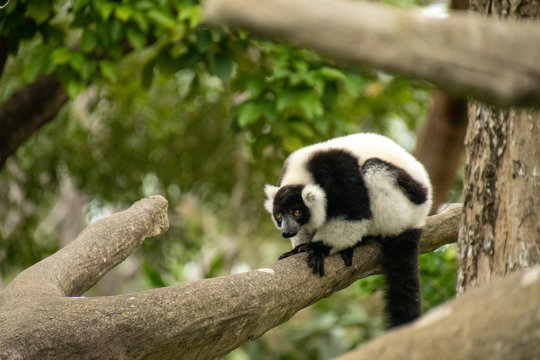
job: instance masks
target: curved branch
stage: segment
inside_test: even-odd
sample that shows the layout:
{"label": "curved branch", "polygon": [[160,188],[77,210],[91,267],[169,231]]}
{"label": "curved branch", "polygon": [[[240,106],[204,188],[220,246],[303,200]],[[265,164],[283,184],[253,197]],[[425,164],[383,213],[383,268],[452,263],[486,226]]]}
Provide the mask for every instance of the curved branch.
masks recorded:
{"label": "curved branch", "polygon": [[209,0],[205,2],[205,16],[208,23],[225,24],[283,39],[290,43],[304,45],[329,56],[355,64],[367,64],[377,68],[426,80],[451,93],[463,96],[472,96],[486,102],[504,106],[540,106],[540,34],[538,24],[512,21],[497,22],[469,14],[453,14],[444,19],[416,11],[407,11],[368,2],[325,0]]}
{"label": "curved branch", "polygon": [[[379,272],[379,245],[375,242],[369,242],[355,249],[353,265],[347,268],[339,256],[331,256],[326,261],[324,278],[313,275],[305,262],[305,254],[293,256],[268,267],[240,274],[184,283],[168,287],[126,295],[94,298],[77,298],[32,296],[30,279],[23,282],[29,287],[24,296],[0,306],[0,358],[15,353],[24,358],[77,358],[89,354],[96,358],[140,358],[157,359],[170,358],[193,359],[197,358],[212,359],[220,357],[249,340],[256,338],[288,319],[301,309],[349,285],[356,280]],[[456,240],[461,206],[451,206],[440,214],[430,217],[423,236],[421,249],[425,251]],[[102,254],[89,254],[87,250],[81,252],[71,249],[73,253],[91,257],[91,265],[98,267]],[[117,241],[102,241],[105,248],[117,249]],[[90,249],[81,240],[74,243],[72,248]],[[130,230],[131,216],[125,216],[129,224],[121,227]],[[70,261],[68,257],[61,256],[56,260]],[[106,219],[94,227],[106,226]],[[34,336],[37,327],[41,333],[39,337]],[[88,236],[91,242],[98,237]],[[138,235],[148,234],[146,229]],[[126,249],[117,260],[125,256]],[[49,265],[58,264],[54,259]],[[71,269],[77,266],[72,262]]]}
{"label": "curved branch", "polygon": [[12,95],[2,106],[0,110],[0,169],[4,166],[6,159],[15,152],[17,148],[42,126],[53,119],[69,98],[64,88],[54,74],[38,76],[35,81]]}
{"label": "curved branch", "polygon": [[405,357],[412,359],[425,360],[443,358],[448,360],[461,359],[540,359],[540,309],[537,304],[540,297],[540,265],[530,269],[516,273],[482,288],[473,290],[449,302],[434,309],[415,322],[395,331],[391,331],[364,345],[336,359],[337,360],[398,359]]}
{"label": "curved branch", "polygon": [[72,242],[54,254],[30,267],[17,276],[0,295],[0,299],[4,300],[15,297],[19,298],[41,296],[79,296],[92,286],[111,269],[130,255],[134,249],[140,246],[145,238],[162,234],[168,230],[168,222],[167,213],[168,203],[166,199],[161,196],[154,196],[136,202],[128,209],[101,220],[95,222],[86,229]]}

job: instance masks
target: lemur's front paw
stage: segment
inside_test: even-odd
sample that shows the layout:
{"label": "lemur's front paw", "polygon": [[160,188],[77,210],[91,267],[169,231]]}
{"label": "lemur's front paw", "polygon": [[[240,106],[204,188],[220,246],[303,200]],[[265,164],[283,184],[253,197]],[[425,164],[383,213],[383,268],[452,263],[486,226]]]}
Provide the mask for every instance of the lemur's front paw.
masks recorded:
{"label": "lemur's front paw", "polygon": [[352,266],[352,262],[354,251],[354,247],[350,247],[350,248],[345,249],[340,252],[340,255],[343,260],[345,265],[348,266]]}
{"label": "lemur's front paw", "polygon": [[312,270],[313,274],[319,274],[322,278],[324,275],[324,262],[325,258],[329,255],[331,248],[325,245],[321,242],[313,242],[315,243],[310,243],[307,249],[308,255],[306,260],[308,265]]}
{"label": "lemur's front paw", "polygon": [[306,252],[307,250],[307,244],[302,244],[300,245],[299,245],[290,251],[288,252],[286,252],[279,256],[278,260],[281,260],[291,256],[299,253]]}

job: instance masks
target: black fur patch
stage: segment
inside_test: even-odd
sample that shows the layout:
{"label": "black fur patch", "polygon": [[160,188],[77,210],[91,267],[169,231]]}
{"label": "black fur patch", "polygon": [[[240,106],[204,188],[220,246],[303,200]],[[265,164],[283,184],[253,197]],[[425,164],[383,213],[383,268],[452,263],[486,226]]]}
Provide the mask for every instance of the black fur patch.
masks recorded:
{"label": "black fur patch", "polygon": [[300,210],[302,215],[297,219],[298,223],[302,225],[306,224],[309,220],[311,215],[309,210],[304,203],[301,195],[304,185],[286,185],[279,189],[274,198],[273,207],[274,215],[279,212],[285,214],[292,214],[296,210]]}
{"label": "black fur patch", "polygon": [[368,192],[363,179],[357,159],[349,152],[342,150],[335,149],[316,152],[307,163],[307,169],[312,175],[315,182],[326,192],[327,206],[327,219],[338,217],[343,217],[347,220],[353,220],[368,219],[372,216],[370,208]]}
{"label": "black fur patch", "polygon": [[427,201],[427,191],[426,187],[414,179],[403,169],[379,158],[370,158],[363,164],[362,171],[364,172],[371,167],[377,166],[378,167],[383,167],[391,171],[394,175],[398,186],[412,203],[419,205]]}
{"label": "black fur patch", "polygon": [[307,252],[308,248],[308,244],[301,244],[288,252],[286,252],[279,256],[278,260],[281,260],[286,258],[300,253]]}
{"label": "black fur patch", "polygon": [[340,252],[340,255],[346,266],[352,266],[352,262],[354,253],[354,248],[356,247],[350,247],[345,249]]}
{"label": "black fur patch", "polygon": [[312,242],[308,244],[307,251],[308,255],[306,260],[309,266],[312,270],[313,274],[319,274],[322,278],[324,275],[324,262],[325,258],[329,255],[331,248],[325,245],[321,240],[317,242]]}
{"label": "black fur patch", "polygon": [[382,262],[383,272],[385,276],[386,288],[385,294],[386,302],[386,313],[388,317],[389,327],[393,327],[407,323],[421,316],[420,286],[418,268],[418,246],[422,231],[421,229],[412,229],[395,236],[384,237],[380,239],[382,254]]}

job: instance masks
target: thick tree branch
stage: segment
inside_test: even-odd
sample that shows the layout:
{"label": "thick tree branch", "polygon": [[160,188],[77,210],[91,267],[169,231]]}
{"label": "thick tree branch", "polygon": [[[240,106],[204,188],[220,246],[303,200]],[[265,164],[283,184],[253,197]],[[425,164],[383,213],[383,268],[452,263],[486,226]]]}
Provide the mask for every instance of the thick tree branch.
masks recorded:
{"label": "thick tree branch", "polygon": [[292,43],[306,46],[329,56],[355,64],[366,64],[385,70],[424,79],[451,93],[463,96],[472,96],[495,105],[540,106],[540,32],[537,24],[511,21],[499,22],[467,14],[452,14],[445,19],[429,16],[419,11],[407,11],[367,2],[331,0],[207,0],[205,4],[205,16],[208,22],[216,24],[225,24],[280,38]]}
{"label": "thick tree branch", "polygon": [[137,202],[128,209],[94,223],[86,229],[72,242],[54,254],[30,267],[18,275],[0,295],[0,301],[14,298],[44,296],[74,296],[82,294],[97,282],[103,275],[130,255],[142,242],[147,237],[158,235],[168,231],[167,200],[160,196],[154,196]]}
{"label": "thick tree branch", "polygon": [[[156,233],[156,227],[163,229],[163,198],[158,197],[142,201],[126,211],[96,223],[88,229],[72,244],[19,276],[0,295],[0,357],[23,358],[147,358],[216,359],[247,341],[258,337],[270,329],[284,322],[301,309],[349,285],[357,279],[379,272],[379,245],[375,242],[366,243],[355,250],[353,266],[346,268],[339,256],[331,256],[326,263],[326,276],[321,278],[312,274],[305,262],[305,255],[293,256],[268,267],[241,274],[190,282],[168,287],[126,295],[94,298],[75,298],[56,296],[63,294],[78,295],[136,247],[145,235]],[[461,208],[458,204],[428,219],[421,249],[426,251],[456,240]],[[110,230],[115,223],[121,230]],[[80,279],[84,272],[90,279]],[[41,271],[47,272],[45,276],[38,276]],[[39,291],[33,294],[34,285]]]}
{"label": "thick tree branch", "polygon": [[16,149],[44,124],[54,119],[58,112],[68,100],[68,95],[54,74],[49,75],[41,75],[33,82],[14,94],[4,103],[0,109],[0,169],[4,166],[6,159],[16,151]]}
{"label": "thick tree branch", "polygon": [[431,311],[412,324],[388,333],[341,357],[336,360],[389,359],[397,359],[404,358],[420,360],[441,359],[453,360],[464,359],[489,359],[493,360],[516,359],[540,359],[540,308],[537,303],[540,298],[540,265],[530,269],[516,273],[482,288],[471,291],[458,298]]}

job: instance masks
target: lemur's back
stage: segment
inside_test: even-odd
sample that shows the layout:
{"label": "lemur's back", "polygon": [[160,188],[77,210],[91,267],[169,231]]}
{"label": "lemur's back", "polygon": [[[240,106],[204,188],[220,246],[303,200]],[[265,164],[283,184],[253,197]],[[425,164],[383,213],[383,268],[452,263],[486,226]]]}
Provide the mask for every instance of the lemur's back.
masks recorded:
{"label": "lemur's back", "polygon": [[336,138],[302,148],[292,153],[287,159],[284,166],[280,180],[279,185],[313,183],[314,179],[308,171],[306,166],[314,151],[320,150],[337,149],[347,150],[358,157],[360,168],[368,158],[379,158],[400,167],[421,183],[428,185],[429,197],[431,200],[431,190],[429,178],[425,169],[415,158],[400,146],[387,137],[372,133],[359,133]]}

